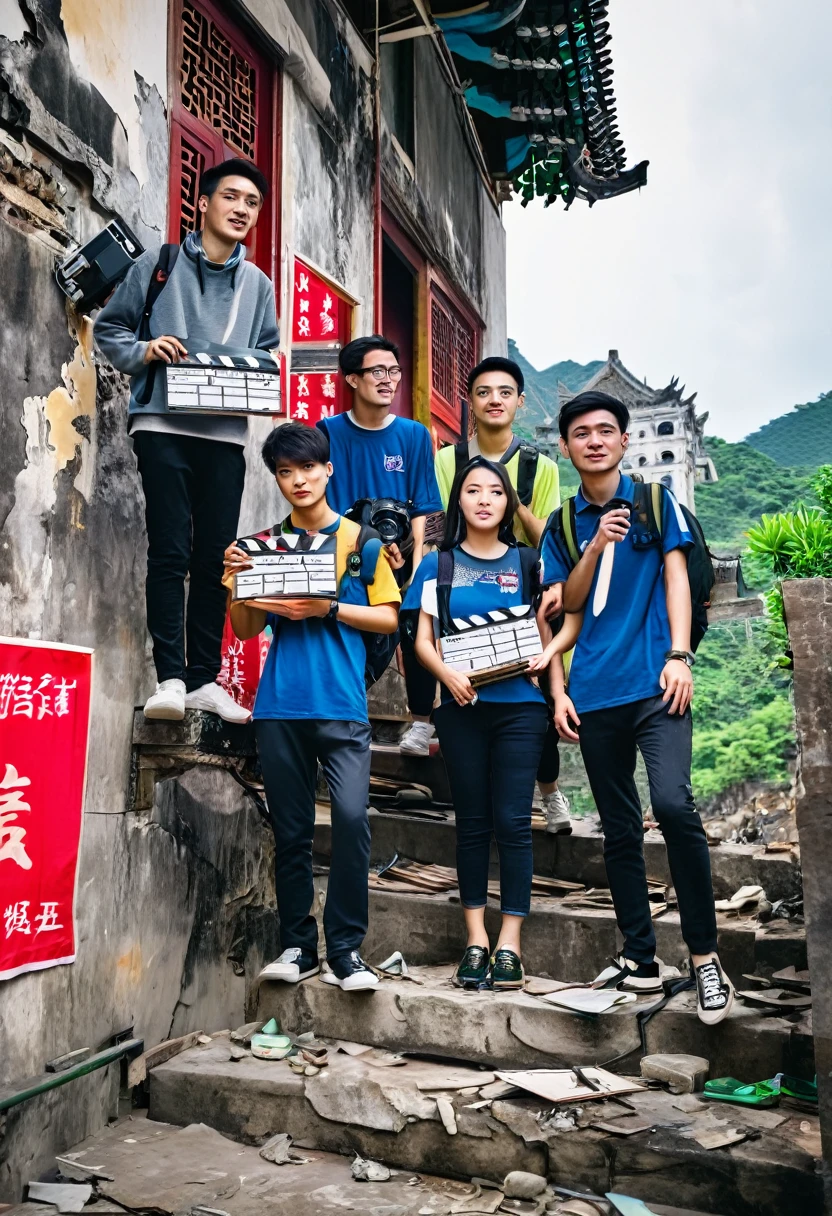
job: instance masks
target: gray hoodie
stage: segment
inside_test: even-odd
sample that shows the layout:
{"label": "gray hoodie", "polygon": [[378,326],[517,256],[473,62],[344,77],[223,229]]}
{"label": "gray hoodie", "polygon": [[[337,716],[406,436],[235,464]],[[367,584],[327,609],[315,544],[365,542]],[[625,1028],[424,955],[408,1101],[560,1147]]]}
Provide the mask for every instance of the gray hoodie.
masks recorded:
{"label": "gray hoodie", "polygon": [[[150,319],[151,336],[174,336],[190,349],[199,349],[209,342],[239,348],[272,350],[279,342],[273,283],[256,266],[244,260],[244,250],[240,244],[224,265],[208,262],[202,252],[200,238],[193,233],[182,246],[173,270],[155,304]],[[116,368],[131,377],[129,432],[152,430],[245,444],[248,420],[197,415],[172,415],[167,412],[163,376],[157,374],[150,400],[145,406],[138,403],[149,371],[144,361],[146,343],[137,339],[151,276],[159,255],[148,251],[139,258],[96,319],[94,333],[99,352]]]}

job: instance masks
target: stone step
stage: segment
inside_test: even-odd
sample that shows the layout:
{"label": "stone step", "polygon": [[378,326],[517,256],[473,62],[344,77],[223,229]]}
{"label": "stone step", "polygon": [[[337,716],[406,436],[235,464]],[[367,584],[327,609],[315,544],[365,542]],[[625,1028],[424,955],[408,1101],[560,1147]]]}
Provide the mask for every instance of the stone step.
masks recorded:
{"label": "stone step", "polygon": [[[715,898],[730,898],[742,885],[761,885],[772,902],[801,894],[801,880],[798,849],[788,853],[766,853],[763,847],[723,843],[710,850]],[[371,810],[372,865],[389,861],[396,852],[416,861],[455,867],[455,827],[452,812],[447,821],[432,821],[406,815]],[[575,819],[572,835],[551,835],[540,829],[533,829],[534,873],[606,888],[607,881],[603,858],[603,837],[594,830],[594,820]],[[652,831],[646,835],[644,849],[648,876],[662,882],[671,883],[664,842],[659,832]],[[319,805],[316,820],[314,848],[317,861],[327,865],[331,854],[331,830],[328,805]],[[496,868],[497,857],[494,849],[491,860]],[[416,758],[412,763],[427,763]]]}
{"label": "stone step", "polygon": [[[460,1060],[487,1067],[537,1068],[597,1064],[623,1056],[622,1066],[637,1071],[642,1049],[637,1014],[658,1003],[658,995],[642,996],[633,1004],[595,1018],[582,1017],[557,1008],[529,992],[464,992],[451,983],[453,967],[412,967],[413,980],[385,978],[376,992],[352,997],[314,977],[297,985],[266,981],[259,988],[257,1018],[276,1018],[283,1031],[298,1034],[311,1029],[320,1037],[350,1040],[393,1051]],[[760,1012],[737,1001],[730,1017],[718,1027],[705,1027],[696,1016],[695,993],[683,991],[645,1023],[646,1053],[680,1053],[702,1056],[711,1062],[711,1076],[731,1075],[759,1079],[781,1072],[813,1076],[811,1031],[808,1016],[793,1023],[782,1018],[761,1016]]]}
{"label": "stone step", "polygon": [[[358,1153],[396,1168],[469,1179],[476,1175],[499,1182],[510,1170],[520,1169],[547,1176],[556,1184],[603,1194],[611,1189],[657,1203],[682,1205],[722,1216],[782,1216],[783,1212],[821,1211],[820,1143],[817,1117],[793,1111],[716,1110],[697,1102],[695,1111],[678,1109],[679,1099],[657,1089],[627,1095],[628,1108],[608,1100],[581,1104],[579,1127],[548,1126],[549,1103],[534,1096],[509,1097],[473,1110],[481,1085],[494,1074],[457,1064],[450,1079],[445,1065],[412,1059],[401,1067],[378,1067],[375,1055],[356,1057],[332,1051],[329,1065],[312,1078],[294,1074],[284,1061],[231,1060],[227,1038],[185,1052],[150,1072],[149,1081],[150,1119],[181,1126],[198,1121],[245,1143],[260,1143],[276,1132],[290,1132],[297,1146],[339,1153]],[[757,1132],[757,1138],[708,1153],[690,1134],[727,1125]],[[625,1116],[629,1110],[642,1115],[651,1127],[628,1137],[589,1127],[589,1121]],[[345,1009],[354,1002],[360,1009],[380,996],[342,994]],[[452,1106],[455,1131],[446,1130],[437,1098]],[[233,1198],[220,1206],[234,1212]]]}
{"label": "stone step", "polygon": [[[622,946],[613,911],[565,906],[556,898],[534,898],[523,931],[524,962],[528,973],[566,981],[587,982],[595,977]],[[455,892],[431,895],[370,890],[369,930],[362,950],[369,960],[378,962],[400,949],[410,965],[427,965],[459,961],[467,943],[461,906]],[[717,918],[720,957],[735,984],[744,988],[743,974],[767,974],[793,964],[798,969],[806,968],[805,929],[779,920],[765,927],[720,913]],[[678,912],[668,912],[654,922],[658,957],[668,966],[682,967],[688,956],[682,939]],[[496,942],[501,917],[496,902],[490,900],[486,912],[486,925],[492,942]],[[318,914],[323,906],[327,876],[321,873],[316,880]]]}

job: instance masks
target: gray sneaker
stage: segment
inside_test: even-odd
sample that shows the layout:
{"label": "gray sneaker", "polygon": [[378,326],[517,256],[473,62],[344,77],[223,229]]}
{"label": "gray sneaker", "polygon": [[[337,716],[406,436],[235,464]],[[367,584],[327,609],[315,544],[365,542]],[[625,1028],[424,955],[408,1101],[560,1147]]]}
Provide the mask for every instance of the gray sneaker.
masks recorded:
{"label": "gray sneaker", "polygon": [[546,832],[552,834],[570,834],[572,830],[570,811],[570,803],[559,789],[550,794],[543,795],[541,802],[546,819]]}

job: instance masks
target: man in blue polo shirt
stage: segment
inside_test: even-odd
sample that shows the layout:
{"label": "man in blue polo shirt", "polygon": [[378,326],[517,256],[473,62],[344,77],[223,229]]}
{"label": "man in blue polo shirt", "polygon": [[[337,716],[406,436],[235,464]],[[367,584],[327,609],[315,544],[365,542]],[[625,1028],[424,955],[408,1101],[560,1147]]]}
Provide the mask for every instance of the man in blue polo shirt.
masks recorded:
{"label": "man in blue polo shirt", "polygon": [[643,853],[642,811],[634,778],[637,748],[643,756],[650,785],[652,810],[663,833],[697,992],[699,1018],[711,1026],[729,1013],[734,992],[716,957],[717,934],[708,845],[691,789],[692,700],[691,605],[686,553],[694,542],[683,514],[670,490],[663,490],[660,535],[651,537],[633,512],[634,482],[618,470],[628,444],[629,415],[623,403],[603,393],[586,392],[566,403],[559,416],[560,448],[582,477],[574,505],[574,542],[580,560],[573,562],[563,525],[549,528],[542,547],[544,585],[564,584],[564,609],[585,614],[570,670],[569,695],[557,690],[555,720],[561,735],[579,743],[605,835],[605,863],[619,928],[624,938],[623,951],[597,979],[629,991],[661,991]]}
{"label": "man in blue polo shirt", "polygon": [[[429,431],[422,424],[390,413],[402,376],[397,345],[377,334],[353,340],[339,354],[339,367],[354,395],[351,411],[322,420],[317,424],[329,439],[333,471],[326,497],[334,510],[342,515],[359,499],[389,498],[411,505],[413,544],[412,568],[414,572],[422,559],[426,516],[443,509],[434,469],[434,455]],[[427,755],[434,728],[430,721],[436,690],[435,679],[417,661],[412,644],[403,631],[401,638],[408,704],[414,723],[400,741],[401,750],[418,755]],[[404,565],[396,545],[387,550],[395,567]]]}

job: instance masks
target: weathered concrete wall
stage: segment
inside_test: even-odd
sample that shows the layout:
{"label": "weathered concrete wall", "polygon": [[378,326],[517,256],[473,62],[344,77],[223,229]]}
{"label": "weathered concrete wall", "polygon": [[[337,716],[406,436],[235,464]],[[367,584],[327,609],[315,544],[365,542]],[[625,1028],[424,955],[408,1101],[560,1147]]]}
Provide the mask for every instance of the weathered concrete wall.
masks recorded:
{"label": "weathered concrete wall", "polygon": [[832,861],[832,665],[832,579],[819,579],[784,581],[783,593],[790,643],[794,657],[794,696],[799,749],[797,802],[797,818],[802,860],[808,961],[812,982],[813,1004],[813,1026],[828,1210],[832,1211],[832,954],[832,887],[828,878]]}

